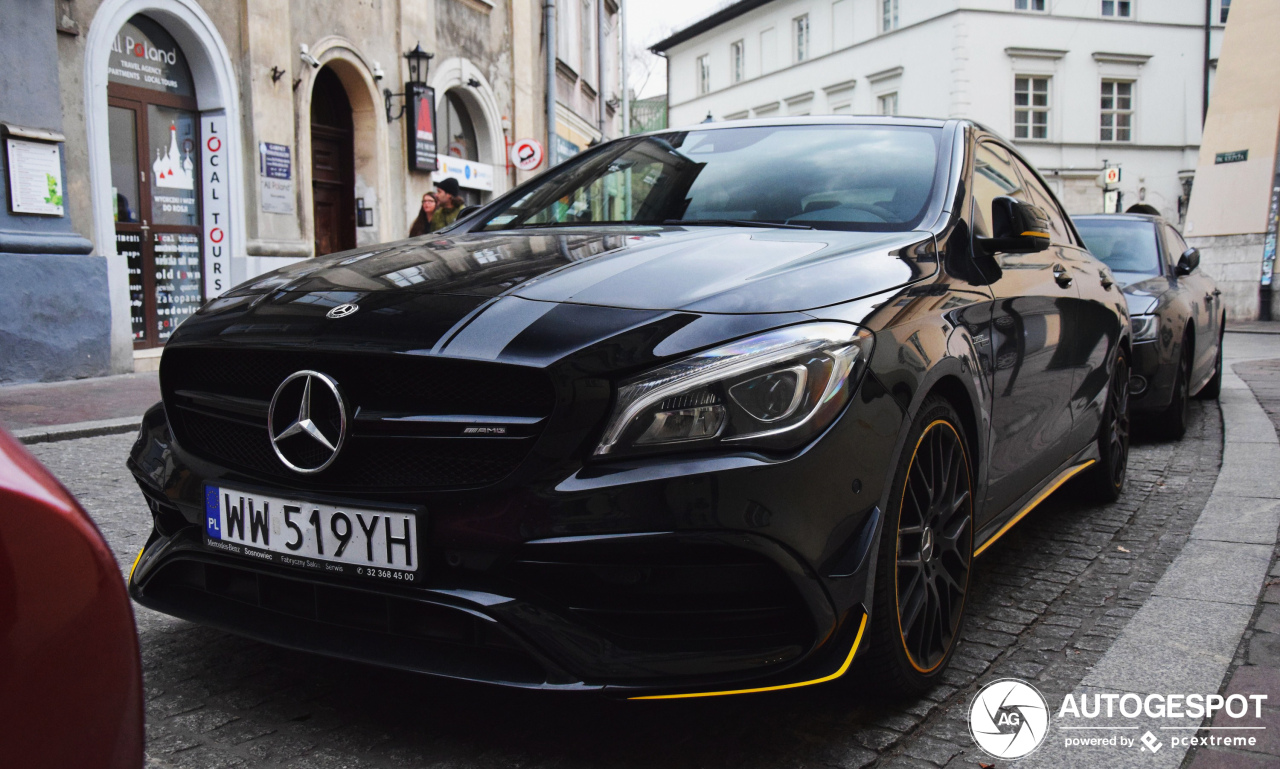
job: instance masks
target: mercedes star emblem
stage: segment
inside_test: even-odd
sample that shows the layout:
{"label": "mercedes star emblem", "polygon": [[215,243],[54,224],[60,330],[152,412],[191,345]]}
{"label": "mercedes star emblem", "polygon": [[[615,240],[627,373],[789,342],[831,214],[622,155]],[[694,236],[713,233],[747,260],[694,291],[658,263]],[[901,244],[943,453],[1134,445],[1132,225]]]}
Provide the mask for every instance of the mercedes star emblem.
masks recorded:
{"label": "mercedes star emblem", "polygon": [[333,308],[327,312],[326,317],[332,319],[338,319],[353,315],[359,308],[357,303],[344,303]]}
{"label": "mercedes star emblem", "polygon": [[273,450],[285,466],[299,474],[314,474],[326,469],[336,458],[344,443],[347,431],[346,405],[338,384],[330,377],[317,371],[301,370],[287,377],[277,389],[270,404],[268,415],[268,431]]}

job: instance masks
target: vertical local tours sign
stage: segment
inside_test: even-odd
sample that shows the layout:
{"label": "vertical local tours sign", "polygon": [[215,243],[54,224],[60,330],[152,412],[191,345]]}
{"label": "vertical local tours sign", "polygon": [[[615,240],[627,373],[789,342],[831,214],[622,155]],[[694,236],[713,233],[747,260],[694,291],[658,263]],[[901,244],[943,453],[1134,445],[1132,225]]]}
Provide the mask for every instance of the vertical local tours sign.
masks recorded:
{"label": "vertical local tours sign", "polygon": [[405,91],[409,104],[406,113],[408,163],[410,171],[437,171],[436,99],[434,88],[417,83],[405,83]]}
{"label": "vertical local tours sign", "polygon": [[201,154],[203,203],[204,297],[206,301],[219,295],[231,287],[230,226],[227,180],[229,169],[225,114],[220,111],[201,114],[203,150]]}

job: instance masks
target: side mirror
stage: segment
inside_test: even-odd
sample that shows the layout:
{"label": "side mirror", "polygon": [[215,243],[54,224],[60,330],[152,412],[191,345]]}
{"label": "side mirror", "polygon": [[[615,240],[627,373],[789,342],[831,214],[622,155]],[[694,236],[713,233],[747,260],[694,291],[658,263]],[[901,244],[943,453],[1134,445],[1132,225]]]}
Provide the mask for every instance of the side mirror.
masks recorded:
{"label": "side mirror", "polygon": [[990,254],[999,253],[1027,254],[1040,252],[1050,248],[1049,216],[1037,206],[1006,196],[994,198],[992,203],[991,220],[993,237],[976,239],[980,247]]}
{"label": "side mirror", "polygon": [[1192,247],[1187,249],[1181,256],[1176,266],[1176,273],[1178,276],[1189,275],[1197,269],[1200,261],[1200,255],[1197,248]]}

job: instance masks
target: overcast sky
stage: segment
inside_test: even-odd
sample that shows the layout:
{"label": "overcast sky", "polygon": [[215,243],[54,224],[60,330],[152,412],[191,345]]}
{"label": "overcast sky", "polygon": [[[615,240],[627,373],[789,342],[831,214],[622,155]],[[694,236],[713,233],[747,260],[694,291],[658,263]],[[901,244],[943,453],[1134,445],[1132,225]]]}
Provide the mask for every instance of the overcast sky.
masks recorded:
{"label": "overcast sky", "polygon": [[638,89],[640,98],[664,93],[666,89],[665,60],[648,52],[647,48],[677,30],[682,29],[731,3],[735,0],[626,0],[628,47],[632,53],[629,76],[632,88]]}

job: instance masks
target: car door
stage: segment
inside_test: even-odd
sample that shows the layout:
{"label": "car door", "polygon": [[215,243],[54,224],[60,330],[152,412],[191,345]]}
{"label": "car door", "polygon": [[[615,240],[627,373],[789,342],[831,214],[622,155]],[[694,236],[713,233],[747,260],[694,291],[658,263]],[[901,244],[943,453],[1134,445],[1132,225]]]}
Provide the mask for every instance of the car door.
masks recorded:
{"label": "car door", "polygon": [[1208,377],[1216,362],[1216,349],[1219,339],[1222,310],[1220,304],[1220,293],[1213,281],[1198,268],[1188,275],[1178,275],[1176,267],[1181,257],[1189,248],[1178,231],[1164,222],[1161,226],[1168,274],[1176,281],[1178,289],[1190,310],[1195,326],[1195,354],[1190,384],[1194,387]]}
{"label": "car door", "polygon": [[[996,253],[992,257],[997,273],[990,287],[993,293],[992,344],[993,349],[991,447],[985,505],[987,520],[979,521],[979,528],[1017,502],[1065,461],[1072,420],[1069,403],[1074,373],[1061,357],[1064,340],[1063,309],[1077,294],[1072,282],[1064,278],[1065,267],[1056,248],[1032,254]],[[1034,204],[1009,151],[992,140],[976,145],[973,169],[973,229],[975,236],[990,237],[991,205],[995,197],[1008,196]]]}
{"label": "car door", "polygon": [[1060,205],[1044,183],[1030,167],[1015,156],[1013,160],[1020,173],[1031,200],[1049,215],[1052,251],[1059,264],[1065,266],[1075,292],[1062,298],[1059,303],[1063,319],[1064,339],[1058,350],[1058,365],[1072,369],[1070,404],[1072,416],[1071,436],[1066,446],[1068,454],[1078,452],[1096,438],[1102,421],[1111,373],[1110,366],[1111,356],[1122,330],[1120,319],[1126,317],[1126,313],[1116,311],[1116,305],[1122,303],[1122,293],[1107,267],[1091,256],[1074,231]]}

